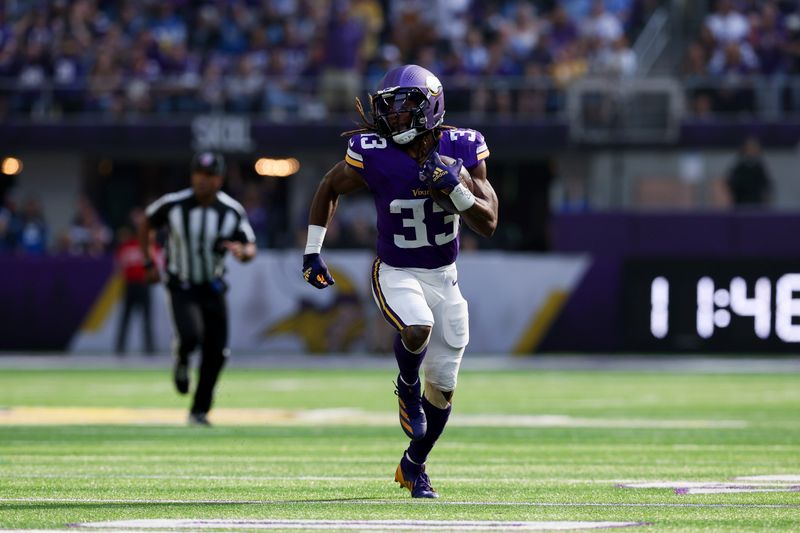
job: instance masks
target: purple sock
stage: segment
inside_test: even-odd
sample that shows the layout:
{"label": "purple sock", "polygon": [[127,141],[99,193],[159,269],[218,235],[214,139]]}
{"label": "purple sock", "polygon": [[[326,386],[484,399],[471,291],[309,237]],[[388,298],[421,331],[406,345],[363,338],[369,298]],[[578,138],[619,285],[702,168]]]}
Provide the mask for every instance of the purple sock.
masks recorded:
{"label": "purple sock", "polygon": [[402,342],[401,336],[398,332],[394,342],[394,350],[400,373],[403,380],[408,385],[413,385],[419,378],[419,370],[427,349],[427,345],[419,354],[414,354],[406,349]]}
{"label": "purple sock", "polygon": [[423,438],[412,442],[408,448],[407,452],[410,459],[417,464],[424,464],[427,460],[428,455],[444,430],[451,412],[451,404],[445,409],[440,409],[434,406],[423,396],[422,400],[422,404],[427,420],[427,430]]}

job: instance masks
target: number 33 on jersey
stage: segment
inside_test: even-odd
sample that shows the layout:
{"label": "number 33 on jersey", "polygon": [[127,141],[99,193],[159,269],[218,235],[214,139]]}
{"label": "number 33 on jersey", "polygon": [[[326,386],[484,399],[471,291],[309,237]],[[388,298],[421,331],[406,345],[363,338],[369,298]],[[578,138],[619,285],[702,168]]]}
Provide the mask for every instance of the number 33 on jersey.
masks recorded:
{"label": "number 33 on jersey", "polygon": [[[399,268],[437,268],[453,263],[458,255],[460,218],[457,214],[449,214],[430,199],[428,188],[418,178],[419,164],[401,149],[378,135],[369,133],[355,135],[349,139],[345,162],[361,174],[374,197],[377,216],[378,241],[376,254],[385,262]],[[468,129],[445,129],[437,150],[440,154],[463,160],[465,168],[470,169],[489,156],[489,151],[481,132]]]}

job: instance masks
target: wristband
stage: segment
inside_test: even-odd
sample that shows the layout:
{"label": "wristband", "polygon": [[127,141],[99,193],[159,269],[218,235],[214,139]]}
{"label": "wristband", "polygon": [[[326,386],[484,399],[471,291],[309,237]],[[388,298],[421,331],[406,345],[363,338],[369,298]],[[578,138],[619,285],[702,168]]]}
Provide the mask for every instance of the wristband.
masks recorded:
{"label": "wristband", "polygon": [[309,225],[308,228],[307,242],[304,254],[320,254],[322,246],[327,229],[325,227],[316,225]]}
{"label": "wristband", "polygon": [[460,182],[452,191],[449,196],[455,207],[459,212],[465,211],[474,205],[477,200],[471,191]]}
{"label": "wristband", "polygon": [[149,269],[155,266],[155,264],[153,260],[151,259],[147,259],[144,261],[144,265],[143,265],[145,269]]}

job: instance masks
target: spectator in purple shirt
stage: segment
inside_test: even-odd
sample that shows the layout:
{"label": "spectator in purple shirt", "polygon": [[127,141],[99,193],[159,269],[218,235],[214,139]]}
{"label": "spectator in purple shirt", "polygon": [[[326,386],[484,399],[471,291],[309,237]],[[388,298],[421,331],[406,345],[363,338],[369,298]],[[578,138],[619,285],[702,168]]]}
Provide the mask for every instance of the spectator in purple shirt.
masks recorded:
{"label": "spectator in purple shirt", "polygon": [[321,96],[329,111],[338,112],[343,112],[351,109],[355,98],[361,89],[361,78],[360,74],[361,60],[359,52],[366,33],[360,21],[350,15],[348,3],[342,0],[333,0],[330,7],[331,11],[331,17],[327,28],[325,65],[321,80]]}
{"label": "spectator in purple shirt", "polygon": [[761,7],[760,12],[752,15],[751,18],[758,24],[757,31],[752,31],[750,39],[759,64],[759,72],[763,77],[760,81],[763,90],[759,91],[760,101],[760,109],[769,116],[776,117],[782,108],[781,100],[787,66],[786,48],[788,43],[787,33],[783,27],[780,12],[775,2],[766,2]]}
{"label": "spectator in purple shirt", "polygon": [[564,48],[574,42],[578,37],[578,31],[575,25],[570,19],[566,11],[563,6],[559,4],[552,11],[550,15],[550,22],[546,33],[550,36],[551,48],[552,53],[556,54]]}
{"label": "spectator in purple shirt", "polygon": [[758,21],[758,28],[751,33],[750,39],[759,64],[759,71],[766,76],[770,76],[784,72],[786,67],[786,60],[785,49],[787,42],[787,36],[782,24],[779,11],[775,2],[766,2],[761,7],[761,12],[753,17]]}

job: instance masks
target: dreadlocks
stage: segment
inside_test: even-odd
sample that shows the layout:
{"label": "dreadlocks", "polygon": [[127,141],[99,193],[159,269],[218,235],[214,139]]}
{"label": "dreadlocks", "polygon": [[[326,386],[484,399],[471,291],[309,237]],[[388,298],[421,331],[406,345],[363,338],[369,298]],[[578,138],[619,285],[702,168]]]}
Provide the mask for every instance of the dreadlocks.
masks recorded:
{"label": "dreadlocks", "polygon": [[[361,127],[357,129],[343,132],[339,135],[343,137],[351,137],[354,135],[364,133],[377,133],[378,129],[374,122],[369,120],[366,116],[362,103],[359,97],[355,97],[355,107],[361,119],[361,123],[357,122],[355,123]],[[368,94],[370,106],[372,108],[372,95]]]}

